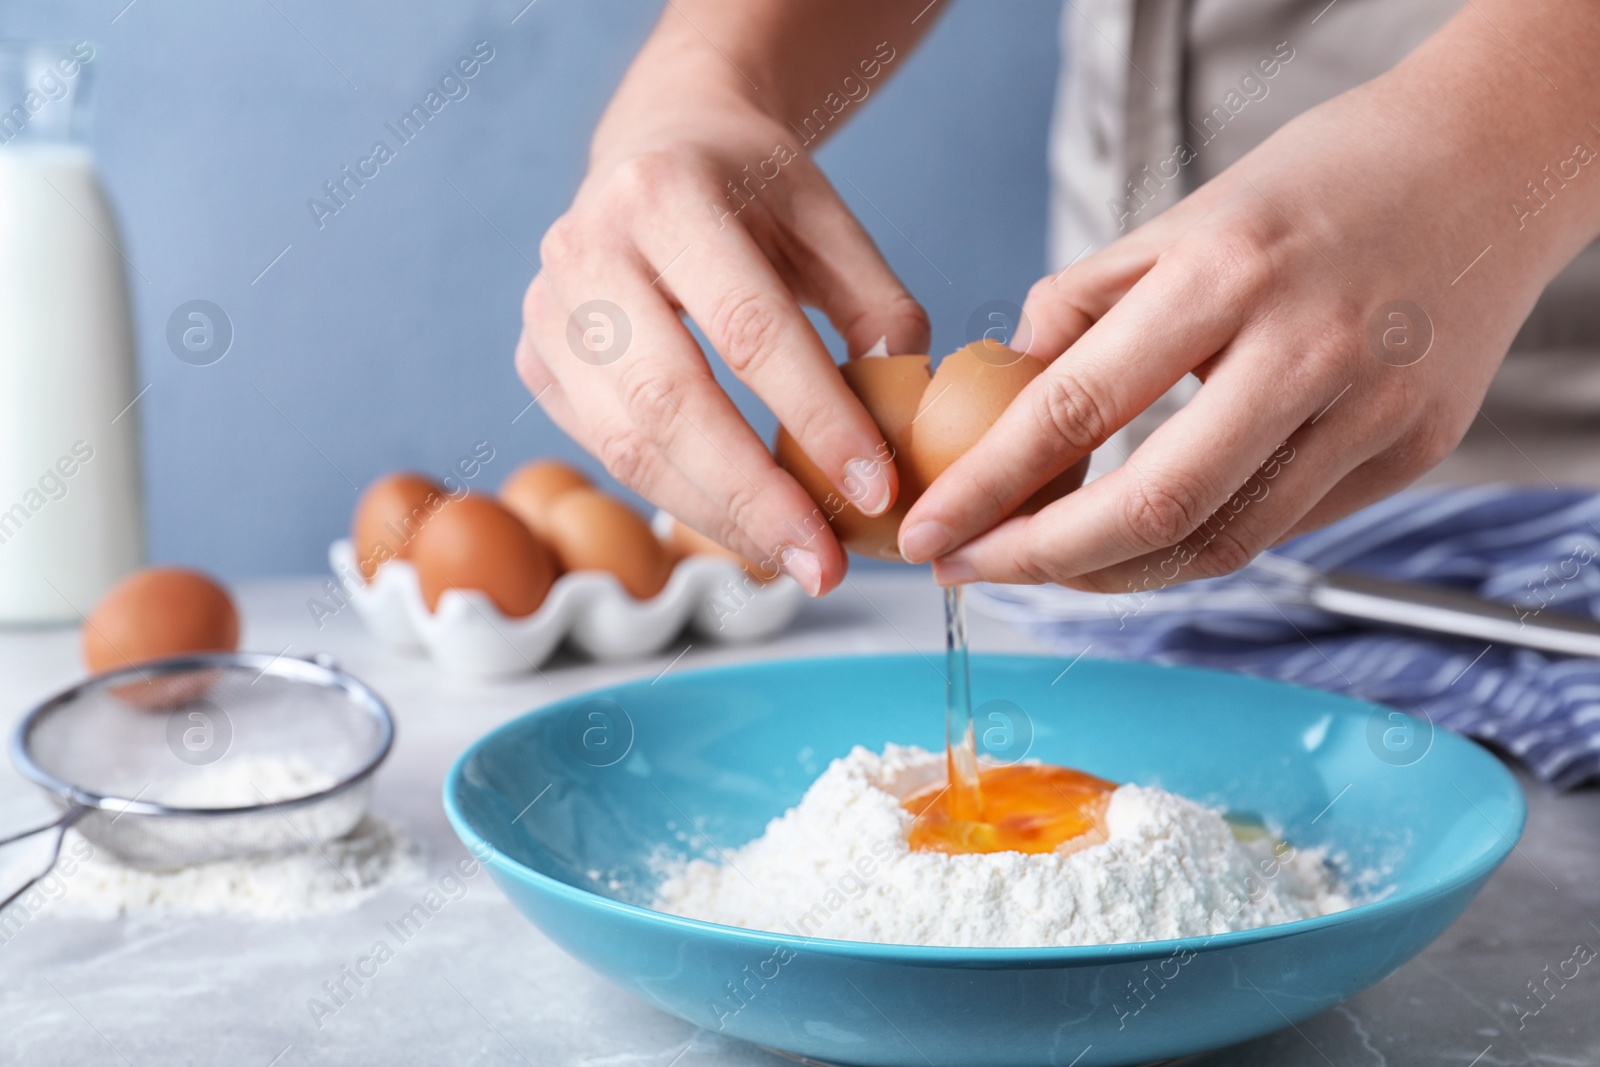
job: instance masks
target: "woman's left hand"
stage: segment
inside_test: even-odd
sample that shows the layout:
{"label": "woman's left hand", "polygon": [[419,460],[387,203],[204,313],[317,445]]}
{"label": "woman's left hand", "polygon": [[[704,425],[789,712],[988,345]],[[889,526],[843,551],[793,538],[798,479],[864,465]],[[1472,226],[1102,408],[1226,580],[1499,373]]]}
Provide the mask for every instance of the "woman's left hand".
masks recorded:
{"label": "woman's left hand", "polygon": [[[938,479],[912,508],[901,528],[901,550],[912,561],[934,558],[938,581],[1056,582],[1096,592],[1130,593],[1233,571],[1274,543],[1347,514],[1408,484],[1449,452],[1467,429],[1509,344],[1546,282],[1600,230],[1600,162],[1586,145],[1598,143],[1571,91],[1555,106],[1544,83],[1524,70],[1487,78],[1474,51],[1497,54],[1506,47],[1477,14],[1464,13],[1392,72],[1298,117],[1225,172],[1148,225],[1032,289],[1023,310],[1032,331],[1027,353],[1052,362],[973,449]],[[1030,517],[1006,518],[1042,484],[1093,450],[1190,372],[1203,382],[1198,394],[1114,470]],[[1510,207],[1545,165],[1569,178],[1552,200],[1530,217]],[[1489,122],[1520,89],[1529,95],[1522,112],[1550,111],[1508,133]]]}

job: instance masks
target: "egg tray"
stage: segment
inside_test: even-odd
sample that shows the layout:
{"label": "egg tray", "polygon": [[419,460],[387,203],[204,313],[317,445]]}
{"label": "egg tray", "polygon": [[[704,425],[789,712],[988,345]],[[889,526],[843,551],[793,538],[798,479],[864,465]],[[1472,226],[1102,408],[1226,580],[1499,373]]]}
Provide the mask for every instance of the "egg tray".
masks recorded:
{"label": "egg tray", "polygon": [[415,570],[408,561],[392,560],[379,568],[370,584],[359,582],[356,555],[348,539],[330,545],[329,564],[359,616],[382,643],[398,651],[427,654],[446,672],[472,679],[504,678],[531,671],[547,660],[564,641],[599,661],[616,661],[644,657],[663,650],[686,628],[715,643],[744,643],[770,637],[791,622],[806,597],[797,583],[782,575],[762,586],[749,582],[740,563],[722,556],[696,555],[679,560],[661,592],[646,601],[633,598],[609,572],[569,572],[558,577],[541,606],[528,617],[505,617],[485,594],[474,590],[444,590],[433,613],[427,609]]}

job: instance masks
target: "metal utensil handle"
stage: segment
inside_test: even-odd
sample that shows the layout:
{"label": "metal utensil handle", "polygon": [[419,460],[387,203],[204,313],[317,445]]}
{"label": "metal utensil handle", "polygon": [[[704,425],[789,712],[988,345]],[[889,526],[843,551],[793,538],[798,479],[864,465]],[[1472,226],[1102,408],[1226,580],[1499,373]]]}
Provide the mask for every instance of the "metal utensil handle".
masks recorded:
{"label": "metal utensil handle", "polygon": [[1541,612],[1447,588],[1343,572],[1332,572],[1312,580],[1306,591],[1310,604],[1341,617],[1389,626],[1469,638],[1560,654],[1600,658],[1600,624],[1590,619],[1554,612]]}
{"label": "metal utensil handle", "polygon": [[9,895],[0,901],[1,912],[49,874],[53,870],[58,859],[66,831],[90,810],[86,807],[72,804],[58,818],[49,823],[0,839],[0,847],[54,829],[56,834],[47,863],[35,874]]}

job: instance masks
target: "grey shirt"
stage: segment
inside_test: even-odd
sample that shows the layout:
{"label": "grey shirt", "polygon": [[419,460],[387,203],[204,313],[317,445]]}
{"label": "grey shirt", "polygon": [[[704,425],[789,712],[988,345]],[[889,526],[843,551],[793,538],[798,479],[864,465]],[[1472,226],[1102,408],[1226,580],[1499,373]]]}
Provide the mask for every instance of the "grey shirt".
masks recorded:
{"label": "grey shirt", "polygon": [[[1143,223],[1232,164],[1294,116],[1386,71],[1440,27],[1461,6],[1461,0],[1109,0],[1067,0],[1062,21],[1064,63],[1058,91],[1051,152],[1053,183],[1051,254],[1056,269]],[[1600,259],[1591,248],[1552,284],[1515,347],[1600,346],[1600,320],[1592,297],[1600,283]]]}

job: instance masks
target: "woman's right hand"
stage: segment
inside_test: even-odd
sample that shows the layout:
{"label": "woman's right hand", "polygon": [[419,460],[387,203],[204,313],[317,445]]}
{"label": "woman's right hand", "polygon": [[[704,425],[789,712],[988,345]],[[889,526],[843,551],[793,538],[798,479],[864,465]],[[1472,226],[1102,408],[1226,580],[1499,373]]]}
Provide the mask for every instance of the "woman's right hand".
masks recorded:
{"label": "woman's right hand", "polygon": [[623,483],[678,518],[772,570],[779,565],[815,597],[842,581],[847,560],[817,503],[784,471],[714,378],[710,363],[682,320],[690,317],[728,367],[763,400],[840,492],[866,514],[890,508],[899,486],[884,438],[844,381],[801,305],[820,308],[856,356],[885,336],[890,352],[924,352],[929,342],[928,320],[789,127],[753,104],[746,87],[640,72],[636,66],[596,133],[589,170],[570,209],[551,226],[541,242],[542,266],[527,290],[516,365],[525,384],[550,417]]}

